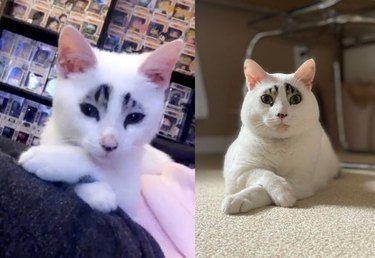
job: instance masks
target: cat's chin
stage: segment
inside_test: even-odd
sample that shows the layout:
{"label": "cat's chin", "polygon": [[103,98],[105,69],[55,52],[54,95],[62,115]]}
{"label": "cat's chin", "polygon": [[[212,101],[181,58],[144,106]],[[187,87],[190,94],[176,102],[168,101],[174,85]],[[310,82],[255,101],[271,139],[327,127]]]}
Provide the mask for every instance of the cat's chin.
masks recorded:
{"label": "cat's chin", "polygon": [[273,129],[278,132],[280,133],[287,132],[290,127],[291,126],[283,123],[278,124],[280,125],[273,126]]}
{"label": "cat's chin", "polygon": [[295,135],[295,133],[292,126],[284,123],[279,123],[277,124],[265,124],[265,126],[262,130],[255,132],[262,137],[276,139],[284,139],[289,138]]}
{"label": "cat's chin", "polygon": [[282,133],[287,132],[290,128],[292,126],[284,122],[269,122],[265,122],[264,125],[272,131],[279,132],[277,133]]}

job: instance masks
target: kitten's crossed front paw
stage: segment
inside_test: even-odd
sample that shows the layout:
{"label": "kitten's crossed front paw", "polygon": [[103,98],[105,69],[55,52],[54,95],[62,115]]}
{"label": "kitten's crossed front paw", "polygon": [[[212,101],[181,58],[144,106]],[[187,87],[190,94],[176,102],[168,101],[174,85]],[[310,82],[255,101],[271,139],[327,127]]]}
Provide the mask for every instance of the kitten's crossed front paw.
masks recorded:
{"label": "kitten's crossed front paw", "polygon": [[277,205],[283,207],[291,207],[295,204],[296,200],[296,199],[293,188],[291,186],[284,178],[279,178],[281,179],[276,181],[268,192],[273,202]]}
{"label": "kitten's crossed front paw", "polygon": [[92,208],[98,210],[102,212],[107,213],[113,210],[116,210],[118,205],[117,204],[116,196],[111,187],[107,184],[103,182],[96,182],[92,183],[78,184],[75,188],[76,194]]}
{"label": "kitten's crossed front paw", "polygon": [[222,202],[221,206],[221,210],[225,213],[227,214],[231,214],[244,213],[250,211],[252,208],[251,202],[246,198],[240,195],[236,194],[232,195],[230,195],[225,197]]}

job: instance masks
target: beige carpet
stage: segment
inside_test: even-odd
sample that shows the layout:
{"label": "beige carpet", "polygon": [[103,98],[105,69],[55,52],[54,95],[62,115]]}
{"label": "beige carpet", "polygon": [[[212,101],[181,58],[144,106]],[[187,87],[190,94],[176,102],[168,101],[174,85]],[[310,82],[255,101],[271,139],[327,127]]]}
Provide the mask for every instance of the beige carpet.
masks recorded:
{"label": "beige carpet", "polygon": [[375,257],[375,172],[366,174],[360,174],[354,171],[342,173],[341,177],[313,197],[298,202],[294,208],[284,208],[272,206],[256,210],[246,214],[230,216],[222,213],[219,209],[223,195],[223,181],[220,169],[198,168],[196,178],[196,257],[232,258],[237,257],[245,258],[250,257]]}

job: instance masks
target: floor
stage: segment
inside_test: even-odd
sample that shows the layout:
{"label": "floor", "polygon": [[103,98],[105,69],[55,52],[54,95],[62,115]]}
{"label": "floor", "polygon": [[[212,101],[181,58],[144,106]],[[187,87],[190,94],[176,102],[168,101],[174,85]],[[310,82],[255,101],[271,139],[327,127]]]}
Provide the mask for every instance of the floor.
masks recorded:
{"label": "floor", "polygon": [[[346,170],[339,179],[335,180],[311,198],[298,201],[294,208],[284,208],[273,206],[261,208],[242,215],[225,215],[220,210],[220,206],[223,195],[224,182],[222,176],[222,163],[223,155],[196,156],[196,257],[236,257],[240,258],[253,257],[375,257],[375,171],[366,171]],[[375,162],[375,155],[370,155],[347,153],[339,153],[340,159],[346,162]]]}

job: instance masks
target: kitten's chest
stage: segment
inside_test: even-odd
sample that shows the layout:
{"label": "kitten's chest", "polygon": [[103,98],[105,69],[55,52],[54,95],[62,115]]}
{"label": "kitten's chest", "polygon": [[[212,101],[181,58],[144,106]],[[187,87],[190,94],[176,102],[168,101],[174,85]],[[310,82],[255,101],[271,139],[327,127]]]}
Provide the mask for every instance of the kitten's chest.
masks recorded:
{"label": "kitten's chest", "polygon": [[98,172],[97,176],[98,180],[106,182],[112,186],[116,192],[119,191],[126,191],[134,186],[132,185],[137,185],[139,181],[141,165],[141,158],[132,158],[134,159],[125,158],[118,160],[114,160],[106,164],[102,164],[98,165]]}
{"label": "kitten's chest", "polygon": [[103,166],[99,172],[99,180],[108,183],[111,187],[116,196],[116,200],[120,208],[127,212],[132,217],[135,215],[137,203],[139,202],[140,194],[140,168],[141,170],[140,161],[137,159],[126,162],[124,162],[120,165],[116,166]]}

